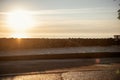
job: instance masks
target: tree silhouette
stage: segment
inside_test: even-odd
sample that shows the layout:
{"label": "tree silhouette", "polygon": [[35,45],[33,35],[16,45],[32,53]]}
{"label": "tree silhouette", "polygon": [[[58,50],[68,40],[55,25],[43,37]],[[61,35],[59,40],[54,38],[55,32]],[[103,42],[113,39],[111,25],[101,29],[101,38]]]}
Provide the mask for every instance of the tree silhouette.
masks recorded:
{"label": "tree silhouette", "polygon": [[120,8],[118,11],[118,18],[120,21]]}
{"label": "tree silhouette", "polygon": [[[118,12],[118,18],[120,21],[120,9],[116,12]],[[120,0],[112,0],[114,1],[118,1],[118,5],[120,6]]]}

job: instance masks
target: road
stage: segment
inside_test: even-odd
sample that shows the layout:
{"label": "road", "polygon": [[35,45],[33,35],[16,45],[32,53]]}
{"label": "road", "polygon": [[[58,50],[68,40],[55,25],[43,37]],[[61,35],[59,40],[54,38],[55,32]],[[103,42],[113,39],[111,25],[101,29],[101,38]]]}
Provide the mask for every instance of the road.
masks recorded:
{"label": "road", "polygon": [[[15,60],[11,60],[11,57],[10,59],[11,61],[3,59],[0,62],[0,80],[39,80],[120,80],[120,58],[115,54],[114,53],[115,57],[110,57],[112,58],[106,57],[87,58],[74,58],[62,59],[62,56],[60,57],[61,59],[55,59],[57,58],[51,59],[42,59],[39,55],[40,59],[36,59],[30,60],[31,59],[26,59],[25,55],[33,55],[50,54],[59,54],[63,53],[68,54],[71,52],[72,54],[77,53],[86,54],[86,52],[90,54],[98,52],[116,52],[120,53],[120,46],[111,46],[109,47],[92,47],[66,48],[44,49],[32,50],[14,51],[10,51],[12,52],[6,51],[0,51],[0,59],[3,57],[9,57],[11,56],[16,57]],[[16,58],[20,58],[15,56],[17,56],[23,56],[24,59],[21,60]],[[44,55],[45,58],[46,55]],[[81,57],[81,55],[78,56]],[[53,57],[55,57],[54,55]]]}
{"label": "road", "polygon": [[101,64],[105,64],[116,63],[120,63],[120,58],[98,58],[94,59],[66,59],[60,60],[62,59],[58,60],[60,59],[52,60],[34,60],[18,61],[1,61],[0,64],[0,74],[4,74],[15,73],[22,73],[29,72],[44,71],[54,70],[58,69],[69,68],[79,67],[93,65],[98,63]]}
{"label": "road", "polygon": [[[1,61],[0,64],[0,80],[16,80],[20,79],[25,80],[34,80],[32,79],[39,80],[91,80],[89,79],[96,80],[119,80],[120,78],[120,58],[102,58],[98,59],[68,59],[60,60],[62,59],[54,60],[37,60],[19,61]],[[98,61],[100,62],[97,62]]]}

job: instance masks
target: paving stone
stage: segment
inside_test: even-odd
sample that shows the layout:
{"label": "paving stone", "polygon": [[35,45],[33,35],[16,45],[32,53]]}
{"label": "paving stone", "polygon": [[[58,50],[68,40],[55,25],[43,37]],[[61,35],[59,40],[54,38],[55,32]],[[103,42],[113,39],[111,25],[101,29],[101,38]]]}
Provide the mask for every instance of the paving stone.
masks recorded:
{"label": "paving stone", "polygon": [[71,72],[63,73],[62,76],[63,80],[120,80],[120,74],[116,74],[115,70],[109,71],[111,70],[107,71],[92,71],[78,72]]}
{"label": "paving stone", "polygon": [[35,75],[26,75],[14,76],[4,77],[0,77],[0,80],[61,80],[61,75],[59,74],[37,74]]}

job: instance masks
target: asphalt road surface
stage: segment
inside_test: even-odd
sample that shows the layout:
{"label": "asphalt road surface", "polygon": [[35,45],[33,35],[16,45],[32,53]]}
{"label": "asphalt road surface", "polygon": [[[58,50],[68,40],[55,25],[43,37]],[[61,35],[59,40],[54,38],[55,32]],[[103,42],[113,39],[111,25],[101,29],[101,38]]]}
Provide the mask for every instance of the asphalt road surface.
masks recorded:
{"label": "asphalt road surface", "polygon": [[70,59],[58,60],[60,59],[54,60],[37,60],[19,61],[1,61],[0,64],[0,80],[33,80],[119,80],[120,78],[120,58],[100,58],[95,59]]}

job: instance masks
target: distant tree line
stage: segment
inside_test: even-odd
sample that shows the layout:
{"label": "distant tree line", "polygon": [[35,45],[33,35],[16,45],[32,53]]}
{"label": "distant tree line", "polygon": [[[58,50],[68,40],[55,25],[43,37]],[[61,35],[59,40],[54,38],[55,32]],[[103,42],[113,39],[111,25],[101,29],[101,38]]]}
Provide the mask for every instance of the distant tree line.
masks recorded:
{"label": "distant tree line", "polygon": [[50,48],[54,48],[69,47],[74,47],[89,46],[107,46],[116,45],[120,45],[120,40],[116,41],[115,40],[111,38],[105,39],[87,39],[77,38],[61,39],[31,39],[33,38],[29,39],[30,38],[26,39],[28,38],[24,39],[16,39],[12,38],[8,39],[4,38],[1,38],[0,41],[0,50],[10,50],[25,49],[35,49]]}

